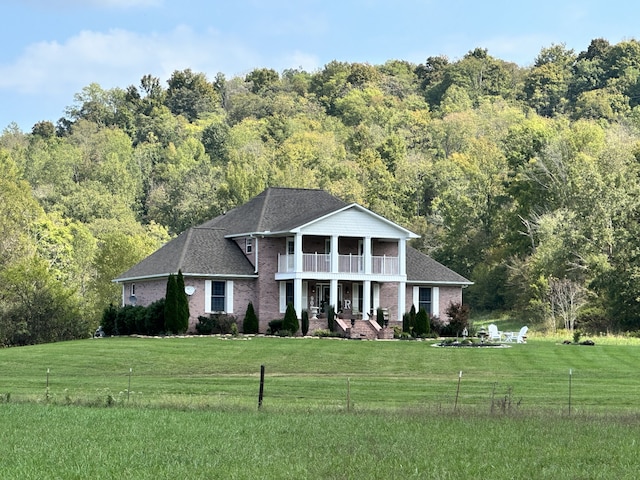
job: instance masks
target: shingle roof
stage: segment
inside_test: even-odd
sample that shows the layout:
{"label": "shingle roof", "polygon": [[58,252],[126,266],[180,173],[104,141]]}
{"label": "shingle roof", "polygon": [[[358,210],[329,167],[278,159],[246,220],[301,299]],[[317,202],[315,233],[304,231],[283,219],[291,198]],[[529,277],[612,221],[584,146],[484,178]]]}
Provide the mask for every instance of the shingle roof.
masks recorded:
{"label": "shingle roof", "polygon": [[457,284],[468,285],[474,283],[419,251],[411,247],[407,246],[406,264],[407,282],[409,283],[413,282]]}
{"label": "shingle roof", "polygon": [[255,275],[254,268],[235,243],[225,237],[257,232],[285,232],[344,207],[347,204],[323,190],[284,188],[269,188],[246,203],[200,225],[187,230],[133,267],[119,276],[115,281],[156,276],[164,276],[182,270],[183,274],[222,275]]}
{"label": "shingle roof", "polygon": [[240,206],[203,224],[202,227],[212,227],[225,229],[228,236],[259,232],[285,232],[345,207],[347,204],[323,190],[284,188],[276,188],[272,187]]}
{"label": "shingle roof", "polygon": [[157,276],[165,276],[180,270],[186,275],[219,275],[242,276],[255,274],[254,268],[234,241],[224,238],[224,230],[210,228],[194,227],[187,230],[133,267],[119,276],[116,281]]}

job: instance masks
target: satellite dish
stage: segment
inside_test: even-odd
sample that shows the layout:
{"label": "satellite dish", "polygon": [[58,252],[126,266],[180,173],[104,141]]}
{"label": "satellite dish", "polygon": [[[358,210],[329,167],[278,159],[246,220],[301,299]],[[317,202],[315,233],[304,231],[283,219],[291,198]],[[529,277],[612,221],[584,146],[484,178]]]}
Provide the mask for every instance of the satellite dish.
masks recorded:
{"label": "satellite dish", "polygon": [[197,289],[193,286],[185,286],[185,293],[189,296],[193,295],[196,290]]}
{"label": "satellite dish", "polygon": [[129,301],[132,306],[135,306],[137,302],[137,299],[135,295],[131,295],[129,298]]}

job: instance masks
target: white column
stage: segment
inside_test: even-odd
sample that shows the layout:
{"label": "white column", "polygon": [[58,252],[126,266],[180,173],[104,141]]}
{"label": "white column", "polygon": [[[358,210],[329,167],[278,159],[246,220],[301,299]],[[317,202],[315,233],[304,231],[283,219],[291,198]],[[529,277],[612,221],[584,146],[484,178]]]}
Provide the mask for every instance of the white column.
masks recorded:
{"label": "white column", "polygon": [[302,238],[303,238],[302,234],[296,232],[294,239],[294,272],[303,272],[303,257]]}
{"label": "white column", "polygon": [[398,316],[397,320],[401,320],[403,316],[406,311],[406,282],[399,282],[398,287],[398,300],[397,304],[398,312],[397,316]]}
{"label": "white column", "polygon": [[294,307],[296,314],[299,319],[301,318],[302,306],[302,278],[294,278]]}
{"label": "white column", "polygon": [[[364,238],[363,250],[364,264],[364,274],[371,274],[372,268],[372,262],[371,253],[372,251],[371,238],[372,237],[368,236]],[[369,295],[366,293],[365,297]],[[367,311],[369,310],[365,310],[365,312]]]}
{"label": "white column", "polygon": [[406,238],[399,239],[398,246],[399,271],[399,275],[406,275]]}
{"label": "white column", "polygon": [[369,318],[368,315],[372,307],[370,304],[371,296],[371,280],[363,280],[363,309],[362,316],[363,320],[367,320]]}
{"label": "white column", "polygon": [[[331,264],[331,273],[337,273],[339,269],[338,266],[338,236],[336,235],[332,235],[331,240],[330,248]],[[333,302],[333,293],[332,296],[332,305],[336,305]],[[337,293],[335,299],[337,300]]]}
{"label": "white column", "polygon": [[338,308],[338,280],[333,278],[330,282],[330,305],[334,307],[337,314]]}

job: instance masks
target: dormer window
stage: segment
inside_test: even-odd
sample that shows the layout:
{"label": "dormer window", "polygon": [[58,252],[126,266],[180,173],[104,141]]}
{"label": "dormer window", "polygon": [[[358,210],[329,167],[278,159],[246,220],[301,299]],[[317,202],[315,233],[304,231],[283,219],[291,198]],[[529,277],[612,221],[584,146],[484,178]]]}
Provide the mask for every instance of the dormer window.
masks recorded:
{"label": "dormer window", "polygon": [[246,238],[245,241],[245,252],[248,254],[252,253],[253,247],[253,238]]}

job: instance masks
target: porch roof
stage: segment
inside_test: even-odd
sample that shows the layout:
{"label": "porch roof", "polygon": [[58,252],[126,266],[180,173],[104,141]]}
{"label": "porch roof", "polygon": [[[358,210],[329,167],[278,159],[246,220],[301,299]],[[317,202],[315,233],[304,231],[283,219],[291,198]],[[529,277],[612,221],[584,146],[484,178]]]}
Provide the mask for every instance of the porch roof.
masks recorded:
{"label": "porch roof", "polygon": [[444,284],[466,286],[474,283],[462,276],[423,253],[407,245],[406,258],[407,283]]}

